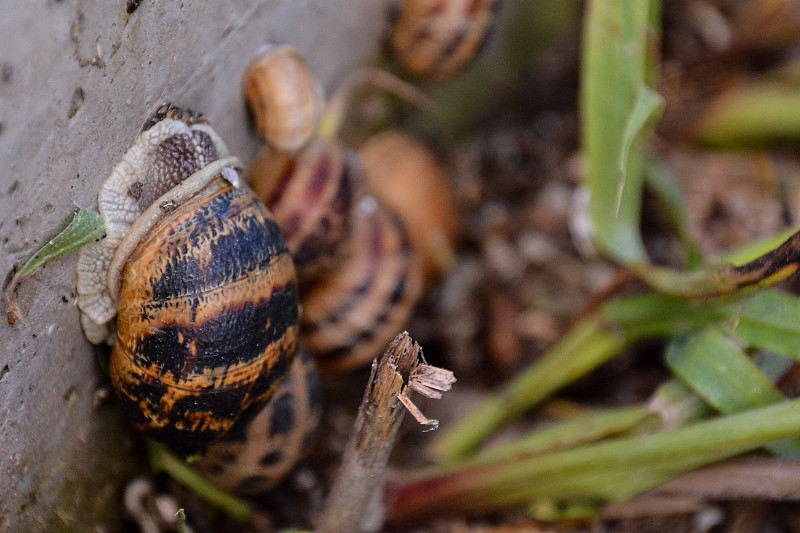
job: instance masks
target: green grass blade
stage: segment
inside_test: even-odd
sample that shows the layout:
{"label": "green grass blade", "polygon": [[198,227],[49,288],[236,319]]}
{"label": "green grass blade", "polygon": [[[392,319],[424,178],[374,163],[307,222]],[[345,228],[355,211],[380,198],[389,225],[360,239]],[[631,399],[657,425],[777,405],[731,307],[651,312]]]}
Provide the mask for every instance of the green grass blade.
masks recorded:
{"label": "green grass blade", "polygon": [[591,193],[591,214],[594,222],[596,242],[603,251],[615,259],[625,262],[645,262],[646,255],[639,231],[642,179],[642,137],[637,134],[652,112],[654,98],[645,83],[646,76],[653,74],[647,70],[653,62],[649,38],[655,35],[652,13],[658,8],[658,2],[609,0],[592,0],[588,3],[584,34],[581,79],[582,146],[588,163],[588,183]]}
{"label": "green grass blade", "polygon": [[[667,363],[673,371],[678,376],[709,404],[722,413],[732,414],[785,401],[783,396],[750,358],[719,329],[712,327],[697,334],[673,339],[667,351]],[[773,444],[770,448],[775,453],[785,457],[800,458],[800,441],[794,439]]]}
{"label": "green grass blade", "polygon": [[666,360],[673,372],[716,409],[726,414],[730,414],[783,401],[783,396],[745,353],[717,328],[711,327],[699,333],[673,339],[667,351]]}
{"label": "green grass blade", "polygon": [[721,259],[736,266],[740,266],[752,261],[765,254],[777,248],[800,230],[797,226],[785,230],[773,236],[757,241],[748,244],[725,254]]}
{"label": "green grass blade", "polygon": [[472,467],[426,472],[421,476],[402,485],[389,487],[387,512],[391,518],[418,517],[431,513],[468,511],[472,512],[526,505],[540,498],[549,498],[561,501],[615,502],[624,501],[686,471],[762,447],[774,442],[800,434],[800,399],[727,416],[656,434],[622,438],[523,459],[508,460]]}
{"label": "green grass blade", "polygon": [[622,197],[626,181],[630,151],[635,139],[644,128],[648,120],[660,114],[665,104],[664,99],[655,91],[645,85],[641,85],[638,96],[626,124],[623,137],[618,165],[620,178],[617,196],[617,212],[621,207]]}
{"label": "green grass blade", "polygon": [[245,522],[251,519],[254,513],[249,503],[229,493],[208,480],[184,461],[171,453],[163,446],[148,438],[147,443],[148,456],[152,467],[155,471],[163,471],[182,484],[208,503],[224,512],[231,517],[240,522]]}
{"label": "green grass blade", "polygon": [[100,238],[104,232],[104,227],[101,215],[89,209],[77,208],[68,226],[36,252],[17,272],[15,278],[22,278],[34,274],[41,266],[54,259],[79,248],[87,243]]}
{"label": "green grass blade", "polygon": [[726,323],[733,335],[745,341],[749,344],[795,359],[800,359],[800,297],[772,290],[763,292],[736,304],[722,311],[738,319]]}
{"label": "green grass blade", "polygon": [[478,454],[469,464],[473,465],[516,457],[527,456],[568,448],[597,441],[612,435],[619,434],[633,429],[648,420],[655,421],[657,416],[640,406],[602,410],[576,419],[554,423],[530,433],[509,443],[492,447]]}
{"label": "green grass blade", "polygon": [[716,99],[706,116],[702,118],[697,127],[697,136],[700,141],[718,147],[727,147],[758,146],[779,141],[796,140],[800,138],[800,92],[795,86],[760,83],[733,90]]}

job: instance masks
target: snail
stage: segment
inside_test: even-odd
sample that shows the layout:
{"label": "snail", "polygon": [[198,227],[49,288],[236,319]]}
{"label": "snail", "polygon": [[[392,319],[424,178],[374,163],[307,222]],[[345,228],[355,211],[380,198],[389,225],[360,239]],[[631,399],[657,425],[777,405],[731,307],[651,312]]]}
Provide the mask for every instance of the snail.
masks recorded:
{"label": "snail", "polygon": [[[326,371],[348,370],[372,360],[407,322],[424,286],[424,271],[430,262],[432,274],[452,258],[452,246],[443,246],[441,241],[450,237],[453,221],[442,223],[432,230],[437,237],[433,243],[424,235],[418,239],[431,259],[426,259],[413,246],[415,237],[411,237],[407,225],[424,234],[418,224],[393,212],[394,203],[386,205],[368,187],[359,155],[344,147],[336,137],[352,94],[360,86],[369,84],[394,93],[424,108],[429,108],[430,103],[424,94],[385,71],[361,68],[349,75],[328,103],[318,129],[318,137],[294,154],[268,149],[257,158],[250,170],[248,180],[257,196],[270,208],[283,232],[297,268],[302,312],[300,320],[301,340],[315,358],[320,369]],[[434,161],[420,157],[421,150],[415,149],[415,160],[423,159],[422,164],[411,170],[438,171]],[[438,210],[436,201],[411,195],[428,209]],[[438,184],[424,190],[439,194],[444,185]],[[453,204],[446,191],[436,199]],[[442,215],[448,218],[455,210],[450,206]],[[421,182],[412,180],[407,185],[416,186]],[[437,184],[444,178],[433,176]]]}
{"label": "snail", "polygon": [[409,232],[412,245],[422,257],[427,278],[431,280],[444,272],[453,264],[455,257],[455,243],[458,237],[459,217],[446,174],[425,146],[408,135],[393,130],[373,136],[359,148],[359,154],[364,170],[367,188],[385,205],[393,210],[403,221]]}
{"label": "snail", "polygon": [[314,356],[322,371],[348,370],[372,360],[407,322],[424,286],[424,267],[420,255],[414,251],[405,222],[391,209],[382,204],[367,188],[359,158],[332,139],[317,139],[299,153],[288,158],[266,152],[259,157],[249,173],[249,180],[260,199],[272,210],[278,223],[287,235],[288,246],[302,266],[298,267],[302,312],[300,320],[302,342]]}
{"label": "snail", "polygon": [[275,149],[289,153],[295,152],[307,144],[313,137],[321,116],[324,105],[324,93],[321,85],[312,74],[299,52],[289,45],[274,46],[268,45],[262,49],[246,70],[243,85],[245,98],[253,114],[259,134],[264,141]]}
{"label": "snail", "polygon": [[[201,473],[221,487],[245,494],[258,494],[268,491],[276,485],[310,449],[316,435],[315,429],[321,418],[320,388],[314,363],[307,351],[299,349],[288,374],[267,406],[259,411],[245,414],[233,429],[216,441],[210,444],[196,466]],[[247,421],[248,415],[254,417]]]}
{"label": "snail", "polygon": [[301,336],[303,344],[314,354],[321,371],[339,371],[351,369],[373,360],[396,334],[405,327],[417,302],[421,296],[423,287],[423,267],[418,255],[413,251],[407,230],[399,217],[384,207],[372,195],[365,195],[354,209],[349,255],[337,268],[322,279],[301,292],[303,311],[301,318]]}
{"label": "snail", "polygon": [[352,176],[360,171],[354,156],[334,140],[316,138],[299,154],[292,156],[269,150],[263,151],[256,159],[250,169],[250,182],[256,195],[271,209],[282,230],[302,284],[320,277],[332,269],[346,253],[344,243],[350,231],[350,213],[358,192],[354,189],[360,181]]}
{"label": "snail", "polygon": [[396,58],[402,67],[414,76],[436,81],[444,80],[455,74],[472,59],[480,47],[491,25],[494,13],[500,5],[500,0],[399,0],[392,26],[390,42]]}
{"label": "snail", "polygon": [[[78,261],[78,305],[82,313],[81,322],[88,339],[95,343],[113,339],[110,363],[111,380],[125,414],[137,428],[182,455],[196,453],[229,430],[244,412],[268,401],[291,366],[297,339],[297,286],[294,268],[285,242],[271,214],[238,178],[239,160],[230,156],[220,137],[198,116],[167,107],[136,139],[100,189],[97,203],[106,228],[106,238],[82,247]],[[116,314],[116,332],[110,331]]]}

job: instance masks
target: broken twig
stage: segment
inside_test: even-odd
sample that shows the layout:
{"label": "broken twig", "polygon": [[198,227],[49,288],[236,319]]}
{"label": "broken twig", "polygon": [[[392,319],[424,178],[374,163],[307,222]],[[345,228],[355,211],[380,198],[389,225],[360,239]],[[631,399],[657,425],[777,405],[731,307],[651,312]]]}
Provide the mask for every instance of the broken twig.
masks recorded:
{"label": "broken twig", "polygon": [[[396,337],[389,346],[380,361],[374,361],[369,382],[339,470],[329,496],[316,524],[318,533],[349,531],[363,531],[368,515],[367,511],[382,482],[385,468],[406,408],[419,415],[415,417],[423,423],[438,422],[427,420],[411,402],[409,396],[412,392],[411,381],[420,381],[419,385],[434,397],[441,394],[437,391],[448,390],[454,379],[448,371],[418,364],[421,353],[419,345],[405,332]],[[433,372],[433,380],[426,378]],[[422,371],[415,374],[416,370],[425,367]]]}

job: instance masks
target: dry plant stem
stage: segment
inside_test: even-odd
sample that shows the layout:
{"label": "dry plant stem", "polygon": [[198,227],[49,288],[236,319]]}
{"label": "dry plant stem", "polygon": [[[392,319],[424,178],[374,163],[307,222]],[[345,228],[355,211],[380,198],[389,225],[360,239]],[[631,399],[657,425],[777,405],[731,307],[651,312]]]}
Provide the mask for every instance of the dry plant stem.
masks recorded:
{"label": "dry plant stem", "polygon": [[370,379],[351,435],[346,448],[342,462],[330,494],[316,523],[318,533],[350,531],[361,531],[366,509],[382,481],[385,468],[406,408],[398,399],[413,369],[417,366],[420,346],[405,332],[396,337],[389,346],[380,360],[373,363]]}
{"label": "dry plant stem", "polygon": [[332,138],[336,137],[345,117],[354,92],[361,87],[370,85],[395,95],[429,114],[436,110],[435,104],[425,93],[394,75],[380,69],[369,67],[361,67],[345,79],[342,85],[330,99],[326,110],[321,120],[318,133],[321,137]]}

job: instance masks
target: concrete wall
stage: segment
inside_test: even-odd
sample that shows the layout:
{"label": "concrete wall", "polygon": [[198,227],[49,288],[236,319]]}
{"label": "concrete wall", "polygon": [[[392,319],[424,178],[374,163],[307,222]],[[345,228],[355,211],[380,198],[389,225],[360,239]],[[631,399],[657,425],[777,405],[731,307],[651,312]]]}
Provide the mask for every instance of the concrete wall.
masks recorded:
{"label": "concrete wall", "polygon": [[[388,0],[144,0],[132,16],[125,13],[126,0],[0,0],[0,267],[4,276],[68,220],[75,205],[94,207],[98,188],[135,136],[143,120],[164,99],[203,112],[234,153],[247,163],[261,147],[247,124],[240,88],[243,70],[257,47],[266,42],[291,43],[302,52],[325,86],[330,89],[349,70],[375,53],[383,28]],[[96,531],[99,524],[115,530],[112,516],[118,507],[119,489],[130,474],[132,440],[110,402],[95,407],[96,392],[108,386],[92,347],[83,338],[74,301],[74,254],[53,262],[19,288],[17,301],[28,323],[0,324],[0,527],[1,531]]]}

